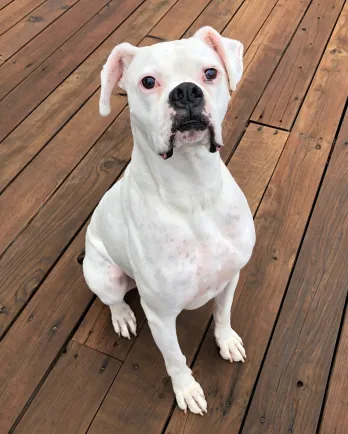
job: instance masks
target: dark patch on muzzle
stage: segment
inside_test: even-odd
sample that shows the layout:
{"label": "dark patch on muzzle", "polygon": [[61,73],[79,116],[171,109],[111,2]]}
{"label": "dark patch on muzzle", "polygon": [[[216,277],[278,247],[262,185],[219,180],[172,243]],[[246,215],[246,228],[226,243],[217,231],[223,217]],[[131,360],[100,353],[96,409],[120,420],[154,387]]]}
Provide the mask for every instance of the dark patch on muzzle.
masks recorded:
{"label": "dark patch on muzzle", "polygon": [[221,149],[221,145],[217,144],[215,140],[215,136],[214,127],[210,124],[208,127],[210,134],[210,146],[209,151],[212,153],[214,153],[220,150]]}
{"label": "dark patch on muzzle", "polygon": [[215,136],[214,127],[210,124],[208,119],[205,115],[201,115],[200,120],[197,120],[197,123],[188,122],[181,123],[177,120],[174,119],[173,123],[172,132],[169,140],[169,144],[168,151],[158,154],[165,160],[173,156],[174,149],[174,140],[176,132],[181,131],[179,132],[192,131],[203,131],[208,128],[210,135],[210,143],[209,150],[211,153],[215,153],[221,149],[221,145],[215,141]]}

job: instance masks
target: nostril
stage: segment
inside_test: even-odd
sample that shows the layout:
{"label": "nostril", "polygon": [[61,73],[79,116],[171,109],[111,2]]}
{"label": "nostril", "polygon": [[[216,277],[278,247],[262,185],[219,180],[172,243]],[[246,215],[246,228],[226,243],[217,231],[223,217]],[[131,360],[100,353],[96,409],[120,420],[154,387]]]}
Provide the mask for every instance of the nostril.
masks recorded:
{"label": "nostril", "polygon": [[178,101],[183,99],[184,98],[184,94],[182,90],[178,87],[174,89],[171,96],[171,100],[174,101]]}
{"label": "nostril", "polygon": [[201,98],[203,97],[203,93],[201,89],[200,87],[199,89],[199,87],[195,85],[192,89],[191,94],[194,98]]}

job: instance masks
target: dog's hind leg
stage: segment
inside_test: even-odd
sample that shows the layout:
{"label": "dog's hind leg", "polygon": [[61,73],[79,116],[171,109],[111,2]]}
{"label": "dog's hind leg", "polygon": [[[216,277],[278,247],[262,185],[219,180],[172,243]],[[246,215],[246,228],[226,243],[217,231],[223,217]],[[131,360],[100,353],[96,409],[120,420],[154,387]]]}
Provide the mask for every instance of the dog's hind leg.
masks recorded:
{"label": "dog's hind leg", "polygon": [[83,263],[83,270],[85,279],[90,289],[100,298],[102,302],[110,307],[113,325],[116,332],[126,338],[130,339],[130,333],[136,334],[136,319],[134,314],[130,307],[123,299],[125,294],[131,289],[135,288],[135,282],[121,270],[119,266],[112,261],[100,239],[91,235],[88,229],[86,239],[86,251]]}

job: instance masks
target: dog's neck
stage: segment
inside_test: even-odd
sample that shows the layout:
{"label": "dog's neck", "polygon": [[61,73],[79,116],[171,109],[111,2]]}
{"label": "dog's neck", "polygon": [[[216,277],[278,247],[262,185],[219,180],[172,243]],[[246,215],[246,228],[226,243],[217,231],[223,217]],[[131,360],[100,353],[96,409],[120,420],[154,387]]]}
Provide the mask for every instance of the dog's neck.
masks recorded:
{"label": "dog's neck", "polygon": [[198,143],[187,148],[174,149],[173,155],[169,160],[164,160],[153,152],[145,137],[140,131],[133,127],[134,145],[130,170],[130,175],[144,194],[148,193],[157,196],[169,206],[186,212],[190,212],[211,207],[221,195],[222,187],[222,163],[219,153],[210,153],[203,144]]}

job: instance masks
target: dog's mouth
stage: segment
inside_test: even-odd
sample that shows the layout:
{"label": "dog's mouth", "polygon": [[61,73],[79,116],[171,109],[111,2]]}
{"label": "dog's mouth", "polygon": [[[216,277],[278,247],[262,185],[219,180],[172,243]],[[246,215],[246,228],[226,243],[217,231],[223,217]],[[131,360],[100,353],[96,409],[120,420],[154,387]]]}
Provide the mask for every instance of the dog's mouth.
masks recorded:
{"label": "dog's mouth", "polygon": [[203,131],[207,129],[207,123],[199,120],[196,120],[192,119],[194,120],[189,120],[184,122],[178,127],[177,131],[183,132],[190,131]]}
{"label": "dog's mouth", "polygon": [[209,131],[210,141],[209,152],[214,153],[220,150],[221,146],[215,142],[215,135],[214,128],[210,122],[207,116],[203,115],[198,115],[200,116],[195,116],[191,119],[185,119],[174,117],[169,142],[169,147],[168,151],[158,154],[165,160],[173,156],[174,150],[174,140],[177,134],[180,134],[183,140],[189,142],[194,142],[201,139],[204,135],[207,130]]}

